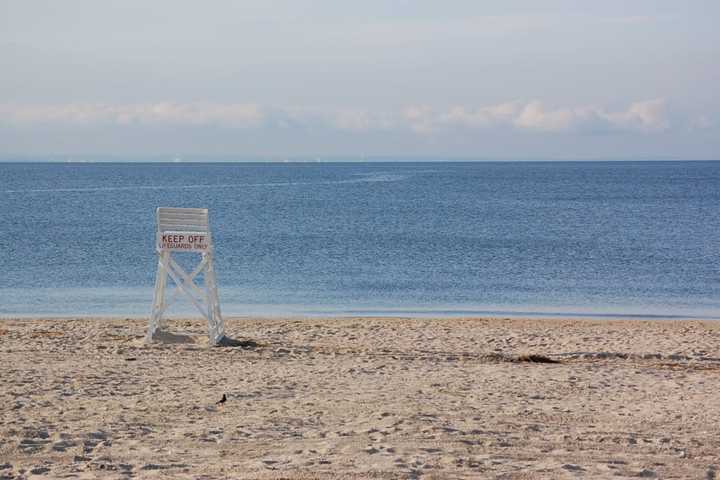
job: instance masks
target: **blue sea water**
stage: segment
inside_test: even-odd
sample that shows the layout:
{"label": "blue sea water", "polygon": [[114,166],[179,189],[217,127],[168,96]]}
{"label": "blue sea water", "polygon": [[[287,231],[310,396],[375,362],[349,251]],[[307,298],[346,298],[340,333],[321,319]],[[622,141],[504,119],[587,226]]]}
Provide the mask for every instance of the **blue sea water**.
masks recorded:
{"label": "blue sea water", "polygon": [[[146,315],[150,309],[156,264],[154,248],[154,213],[157,206],[206,207],[210,209],[222,310],[227,314],[452,315],[574,315],[720,318],[720,162],[427,162],[419,163],[261,163],[95,164],[0,163],[0,316],[33,315]],[[180,304],[173,313],[192,313],[192,304]]]}

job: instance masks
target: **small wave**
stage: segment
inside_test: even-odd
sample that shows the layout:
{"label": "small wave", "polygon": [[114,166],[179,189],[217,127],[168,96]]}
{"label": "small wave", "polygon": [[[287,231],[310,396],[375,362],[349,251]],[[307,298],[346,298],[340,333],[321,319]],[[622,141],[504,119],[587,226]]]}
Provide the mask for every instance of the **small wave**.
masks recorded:
{"label": "small wave", "polygon": [[252,183],[217,184],[162,185],[143,185],[121,186],[93,187],[60,188],[44,189],[9,189],[2,192],[8,194],[21,193],[86,193],[114,191],[157,190],[176,190],[203,189],[207,188],[218,189],[252,187],[277,187],[300,186],[344,184],[349,184],[375,182],[390,182],[403,180],[407,178],[407,175],[390,174],[354,174],[362,176],[361,178],[308,182],[274,182]]}
{"label": "small wave", "polygon": [[128,186],[106,187],[88,187],[66,188],[44,189],[28,189],[6,190],[3,193],[48,193],[77,192],[81,193],[88,192],[123,191],[146,190],[177,190],[190,189],[213,188],[225,188],[249,186],[253,186],[253,184],[195,184],[193,185],[138,185]]}
{"label": "small wave", "polygon": [[344,181],[344,183],[352,183],[375,182],[390,182],[399,181],[407,179],[410,175],[385,172],[375,172],[371,173],[357,173],[352,175],[362,177],[357,179]]}

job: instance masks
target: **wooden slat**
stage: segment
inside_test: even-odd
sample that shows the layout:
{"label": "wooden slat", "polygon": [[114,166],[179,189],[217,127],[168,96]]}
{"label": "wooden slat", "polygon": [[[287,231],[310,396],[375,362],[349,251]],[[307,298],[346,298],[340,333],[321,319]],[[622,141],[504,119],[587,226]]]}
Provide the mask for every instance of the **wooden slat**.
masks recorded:
{"label": "wooden slat", "polygon": [[161,207],[157,209],[157,219],[159,229],[163,231],[174,230],[208,231],[208,210],[196,208],[173,208]]}
{"label": "wooden slat", "polygon": [[208,225],[208,218],[202,219],[180,219],[170,218],[166,219],[162,218],[157,221],[161,224],[180,224],[203,225]]}
{"label": "wooden slat", "polygon": [[176,225],[172,226],[168,226],[160,225],[159,231],[163,233],[180,233],[184,232],[203,233],[209,233],[209,229],[205,227],[188,225],[178,226]]}
{"label": "wooden slat", "polygon": [[207,212],[201,213],[188,213],[168,212],[158,212],[158,216],[162,218],[168,217],[187,218],[206,217],[208,216]]}
{"label": "wooden slat", "polygon": [[207,220],[209,215],[191,215],[193,216],[187,215],[160,215],[157,217],[161,220],[179,220],[198,221]]}
{"label": "wooden slat", "polygon": [[203,213],[207,215],[208,209],[198,208],[187,208],[165,207],[158,207],[158,213]]}

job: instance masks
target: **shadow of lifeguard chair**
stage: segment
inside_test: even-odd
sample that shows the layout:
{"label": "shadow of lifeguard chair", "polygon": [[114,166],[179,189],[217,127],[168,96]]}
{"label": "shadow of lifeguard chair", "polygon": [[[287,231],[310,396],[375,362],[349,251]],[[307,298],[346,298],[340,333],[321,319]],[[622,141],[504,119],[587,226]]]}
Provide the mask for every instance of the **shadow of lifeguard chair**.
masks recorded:
{"label": "shadow of lifeguard chair", "polygon": [[[209,223],[208,209],[194,208],[161,208],[156,211],[157,226],[156,251],[158,255],[158,265],[150,324],[146,339],[149,343],[160,333],[164,324],[163,315],[171,304],[181,293],[188,297],[208,323],[209,345],[219,345],[225,339],[224,324],[220,310],[216,279],[213,262],[213,246]],[[191,252],[201,254],[201,259],[197,266],[188,274],[173,258],[173,252]],[[171,278],[176,286],[172,295],[166,296],[167,277]],[[204,286],[200,287],[194,281],[202,273]]]}

